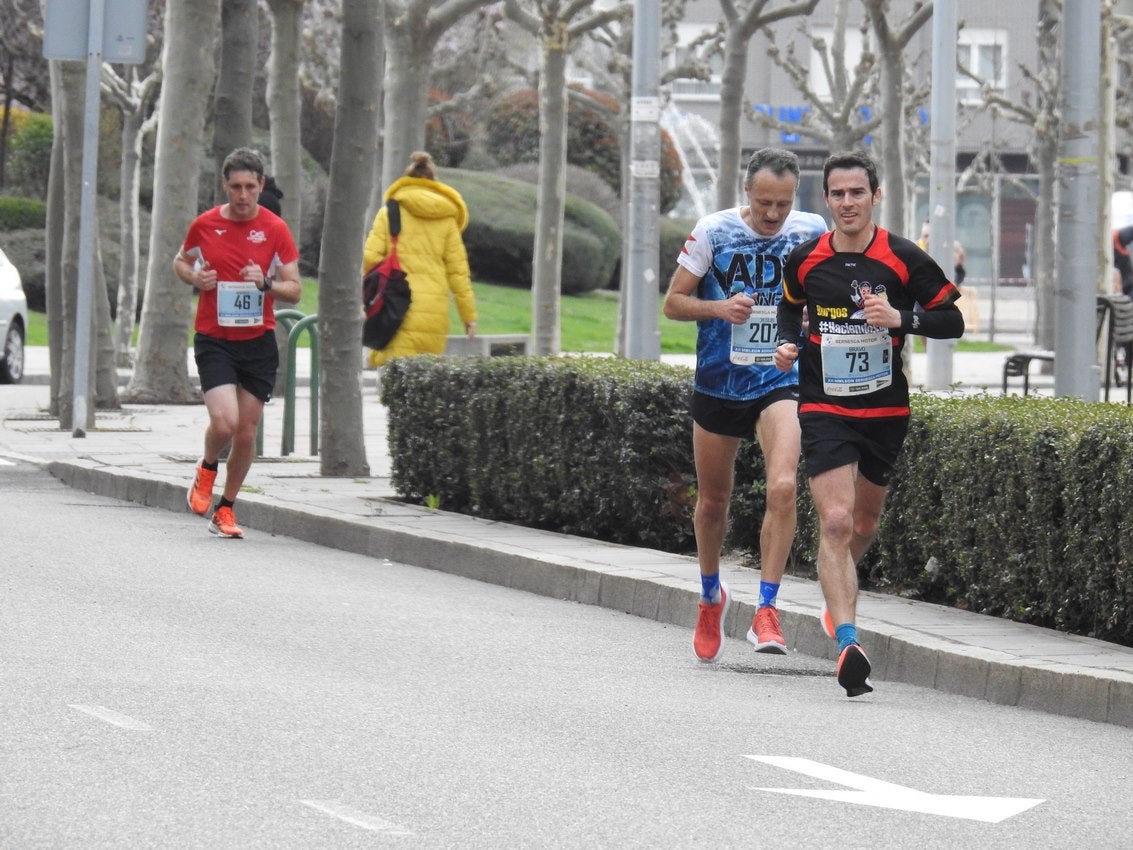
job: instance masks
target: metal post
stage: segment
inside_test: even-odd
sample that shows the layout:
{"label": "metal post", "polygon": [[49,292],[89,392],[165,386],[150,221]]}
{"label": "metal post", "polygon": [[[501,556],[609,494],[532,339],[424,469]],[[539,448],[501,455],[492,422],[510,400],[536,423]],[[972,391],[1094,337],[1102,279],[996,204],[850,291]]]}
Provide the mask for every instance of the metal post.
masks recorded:
{"label": "metal post", "polygon": [[[930,137],[931,177],[929,191],[929,252],[951,280],[954,268],[955,214],[956,111],[955,102],[956,59],[956,19],[955,0],[937,0],[932,17],[932,80]],[[926,385],[931,390],[945,390],[951,385],[953,377],[953,354],[956,341],[928,339],[926,343],[928,369]]]}
{"label": "metal post", "polygon": [[87,49],[80,215],[79,253],[74,348],[74,368],[72,414],[72,436],[78,438],[85,438],[90,414],[90,382],[92,338],[92,312],[95,224],[95,214],[101,70],[105,0],[90,0]]}
{"label": "metal post", "polygon": [[1055,394],[1097,401],[1099,394],[1099,372],[1095,355],[1096,297],[1099,271],[1097,250],[1099,173],[1098,150],[1099,92],[1101,21],[1100,0],[1065,0],[1062,19],[1063,37],[1061,60],[1059,171],[1060,194],[1055,287]]}
{"label": "metal post", "polygon": [[627,358],[660,360],[660,334],[658,326],[659,275],[660,99],[659,94],[660,64],[660,0],[634,0],[634,15],[631,126],[630,199],[627,228],[630,241],[627,260],[625,349]]}

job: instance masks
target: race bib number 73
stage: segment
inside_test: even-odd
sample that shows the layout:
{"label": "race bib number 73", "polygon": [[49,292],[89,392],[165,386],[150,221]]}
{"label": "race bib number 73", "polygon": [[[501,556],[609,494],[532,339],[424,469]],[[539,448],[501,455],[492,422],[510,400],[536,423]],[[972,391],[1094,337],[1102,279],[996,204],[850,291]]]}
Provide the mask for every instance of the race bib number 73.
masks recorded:
{"label": "race bib number 73", "polygon": [[823,387],[826,394],[834,396],[862,395],[872,393],[890,385],[892,381],[892,340],[887,330],[871,330],[866,332],[842,335],[823,334],[821,345],[821,355]]}

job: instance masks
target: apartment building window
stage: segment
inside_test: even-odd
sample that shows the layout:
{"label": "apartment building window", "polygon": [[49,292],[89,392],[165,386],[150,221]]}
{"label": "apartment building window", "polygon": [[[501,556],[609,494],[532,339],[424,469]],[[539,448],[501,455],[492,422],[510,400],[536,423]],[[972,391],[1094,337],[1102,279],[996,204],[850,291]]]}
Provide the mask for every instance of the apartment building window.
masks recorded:
{"label": "apartment building window", "polygon": [[[961,29],[958,34],[957,51],[958,67],[966,68],[998,91],[1006,90],[1007,35],[1005,31],[994,29]],[[958,99],[964,102],[979,101],[980,83],[963,73],[958,73],[956,82]]]}
{"label": "apartment building window", "polygon": [[723,56],[718,50],[706,56],[704,45],[692,46],[705,31],[702,25],[688,24],[677,26],[677,44],[675,50],[669,54],[668,64],[671,69],[686,62],[694,55],[699,56],[708,66],[710,77],[706,81],[691,79],[675,79],[670,84],[670,91],[673,99],[696,100],[716,100],[720,96],[723,65]]}

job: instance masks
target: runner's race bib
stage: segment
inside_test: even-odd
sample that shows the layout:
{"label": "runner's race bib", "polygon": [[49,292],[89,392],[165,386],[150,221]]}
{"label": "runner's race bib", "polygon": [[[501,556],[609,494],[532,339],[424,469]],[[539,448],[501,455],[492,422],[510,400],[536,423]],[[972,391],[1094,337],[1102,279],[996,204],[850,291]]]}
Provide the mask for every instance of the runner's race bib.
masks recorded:
{"label": "runner's race bib", "polygon": [[875,392],[890,385],[892,381],[892,340],[888,331],[871,329],[860,333],[841,335],[824,334],[821,343],[821,356],[823,387],[826,394],[833,396],[863,395]]}
{"label": "runner's race bib", "polygon": [[732,326],[732,336],[730,354],[730,362],[737,365],[771,365],[776,347],[777,331],[776,319],[777,307],[767,305],[753,305],[749,319],[743,323]]}
{"label": "runner's race bib", "polygon": [[247,281],[217,281],[217,321],[220,326],[229,327],[251,327],[263,325],[263,312],[264,296],[254,283]]}

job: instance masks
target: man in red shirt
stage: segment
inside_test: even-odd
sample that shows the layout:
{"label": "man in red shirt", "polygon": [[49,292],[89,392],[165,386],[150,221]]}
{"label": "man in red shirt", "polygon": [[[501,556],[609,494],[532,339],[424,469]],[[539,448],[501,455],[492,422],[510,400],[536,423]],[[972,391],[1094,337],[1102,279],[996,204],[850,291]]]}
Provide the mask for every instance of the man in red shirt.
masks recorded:
{"label": "man in red shirt", "polygon": [[256,151],[240,147],[227,156],[222,167],[227,202],[198,216],[191,225],[183,245],[174,259],[172,268],[179,278],[199,293],[195,325],[194,353],[210,423],[205,431],[204,454],[186,498],[192,511],[202,516],[209,513],[221,452],[231,442],[222,497],[210,518],[209,531],[220,537],[241,538],[244,534],[237,524],[232,506],[254,458],[257,427],[264,405],[270,398],[278,367],[278,351],[275,340],[274,300],[294,305],[301,297],[297,250],[286,223],[257,203],[265,182],[263,160]]}

